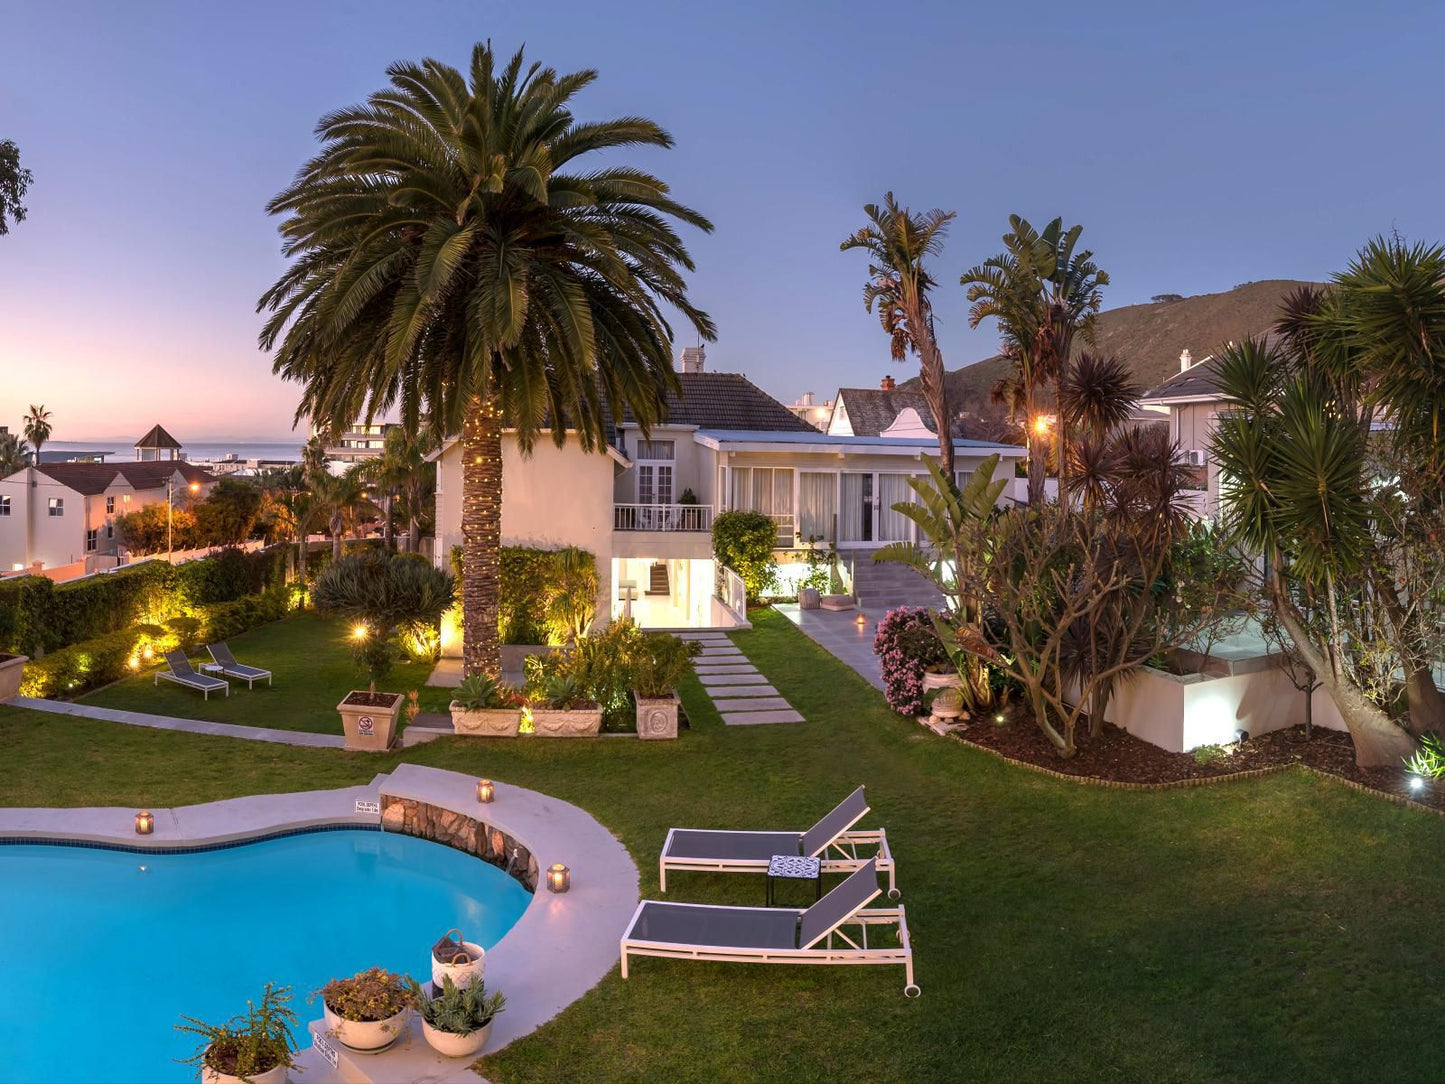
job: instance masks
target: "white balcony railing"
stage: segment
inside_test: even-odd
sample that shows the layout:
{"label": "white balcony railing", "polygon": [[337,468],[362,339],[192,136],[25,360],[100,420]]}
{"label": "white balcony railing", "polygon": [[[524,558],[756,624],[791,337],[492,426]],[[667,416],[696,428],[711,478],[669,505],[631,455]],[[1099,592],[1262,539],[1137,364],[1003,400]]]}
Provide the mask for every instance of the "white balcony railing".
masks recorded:
{"label": "white balcony railing", "polygon": [[712,528],[713,509],[711,505],[647,504],[614,504],[614,531],[707,532]]}

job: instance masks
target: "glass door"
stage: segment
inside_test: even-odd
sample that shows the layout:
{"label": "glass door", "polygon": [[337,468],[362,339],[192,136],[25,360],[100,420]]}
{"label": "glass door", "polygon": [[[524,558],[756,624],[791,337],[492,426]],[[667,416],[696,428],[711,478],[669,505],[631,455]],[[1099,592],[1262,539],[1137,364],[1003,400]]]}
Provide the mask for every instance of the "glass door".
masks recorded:
{"label": "glass door", "polygon": [[912,502],[914,495],[908,483],[909,475],[898,473],[879,473],[878,478],[878,542],[908,541],[911,537],[911,522],[892,507],[896,504]]}
{"label": "glass door", "polygon": [[810,538],[820,539],[823,546],[837,541],[835,530],[837,478],[835,473],[810,472],[804,471],[799,474],[799,518],[798,531],[801,543],[806,545]]}
{"label": "glass door", "polygon": [[870,473],[843,472],[840,476],[839,544],[866,544],[874,541],[874,476]]}

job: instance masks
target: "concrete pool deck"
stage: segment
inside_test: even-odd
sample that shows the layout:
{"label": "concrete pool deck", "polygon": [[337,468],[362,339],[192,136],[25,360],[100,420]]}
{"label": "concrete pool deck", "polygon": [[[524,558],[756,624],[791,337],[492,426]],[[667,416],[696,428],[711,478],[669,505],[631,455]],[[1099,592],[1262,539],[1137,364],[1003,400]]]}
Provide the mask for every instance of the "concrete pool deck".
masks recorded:
{"label": "concrete pool deck", "polygon": [[[0,840],[66,840],[146,850],[223,844],[275,833],[329,825],[380,826],[383,798],[406,799],[479,820],[525,844],[541,869],[559,861],[572,869],[571,891],[557,896],[541,885],[517,922],[486,955],[486,982],[507,994],[507,1010],[497,1018],[486,1052],[495,1051],[536,1029],[597,984],[617,965],[619,939],[639,900],[639,872],[625,848],[604,826],[578,807],[540,793],[497,781],[495,802],[484,806],[476,802],[474,777],[435,768],[404,763],[365,786],[239,798],[171,809],[155,808],[155,833],[141,837],[134,832],[135,808],[0,808]],[[480,1078],[467,1067],[472,1059],[443,1059],[423,1043],[414,1020],[406,1035],[384,1054],[352,1055],[340,1048],[338,1067],[325,1056],[325,1027],[311,1026],[314,1046],[303,1049],[300,1060],[307,1084],[346,1080],[479,1083]],[[435,930],[417,931],[417,976],[425,977]],[[316,976],[317,987],[332,976]]]}

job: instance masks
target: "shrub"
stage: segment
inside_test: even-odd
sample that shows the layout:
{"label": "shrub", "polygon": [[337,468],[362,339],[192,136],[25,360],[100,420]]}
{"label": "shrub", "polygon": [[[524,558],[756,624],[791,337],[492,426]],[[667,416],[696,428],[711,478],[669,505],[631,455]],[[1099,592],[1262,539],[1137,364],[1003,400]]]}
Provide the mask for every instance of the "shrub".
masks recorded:
{"label": "shrub", "polygon": [[333,979],[320,989],[315,996],[320,996],[326,1006],[343,1019],[361,1022],[386,1020],[408,1007],[410,996],[404,976],[374,967],[347,978]]}
{"label": "shrub", "polygon": [[610,730],[623,731],[636,727],[631,695],[633,686],[632,659],[644,635],[630,620],[617,620],[603,630],[579,639],[571,650],[554,652],[546,656],[529,656],[526,663],[526,688],[528,699],[535,702],[555,703],[550,685],[555,679],[566,678],[572,683],[571,690],[575,696],[598,703],[604,712],[604,726]]}
{"label": "shrub", "polygon": [[205,558],[176,566],[174,577],[176,594],[183,605],[196,606],[229,601],[260,592],[274,582],[284,579],[284,553],[279,549],[275,552],[261,551],[250,554],[236,547],[227,547]]}
{"label": "shrub", "polygon": [[631,687],[639,697],[655,699],[668,696],[693,669],[693,658],[701,652],[701,644],[685,641],[666,633],[648,633],[642,635],[632,649],[630,664]]}
{"label": "shrub", "polygon": [[466,678],[457,689],[452,700],[464,710],[471,711],[519,707],[523,701],[518,691],[484,673],[474,673]]}
{"label": "shrub", "polygon": [[[140,628],[130,628],[114,632],[49,653],[26,664],[20,691],[21,695],[40,698],[70,697],[118,680],[132,671],[132,660],[139,667],[138,650],[147,640],[147,634]],[[163,640],[157,646],[163,649],[169,645]]]}
{"label": "shrub", "polygon": [[901,715],[917,716],[924,707],[923,676],[928,667],[946,663],[948,659],[944,646],[938,638],[930,611],[921,607],[899,607],[891,611],[878,623],[873,650],[880,658],[885,695],[890,706]]}
{"label": "shrub", "polygon": [[1421,739],[1419,749],[1405,762],[1407,770],[1421,777],[1429,779],[1445,779],[1445,744],[1438,733],[1432,731],[1424,734]]}
{"label": "shrub", "polygon": [[743,581],[749,601],[757,601],[773,589],[776,577],[773,551],[777,544],[778,532],[776,523],[764,513],[749,511],[726,511],[714,517],[712,536],[714,556],[720,565],[732,569]]}
{"label": "shrub", "polygon": [[[598,584],[595,556],[582,548],[570,547],[555,551],[529,547],[505,546],[500,553],[499,641],[503,644],[563,644],[587,630],[595,619]],[[463,576],[461,546],[453,546],[449,560],[458,580]]]}
{"label": "shrub", "polygon": [[288,1006],[292,996],[289,987],[278,988],[268,982],[259,1005],[248,1001],[247,1012],[236,1016],[223,1025],[209,1024],[191,1017],[182,1016],[184,1023],[175,1025],[177,1030],[197,1037],[200,1041],[197,1052],[183,1062],[197,1066],[198,1076],[205,1077],[202,1068],[244,1079],[252,1078],[279,1066],[294,1067],[296,1050],[292,1030],[297,1024],[297,1014]]}
{"label": "shrub", "polygon": [[126,627],[144,619],[164,618],[179,609],[167,599],[173,571],[167,563],[145,562],[117,572],[59,585],[44,577],[23,577],[18,591],[15,638],[24,654],[32,655],[85,641]]}

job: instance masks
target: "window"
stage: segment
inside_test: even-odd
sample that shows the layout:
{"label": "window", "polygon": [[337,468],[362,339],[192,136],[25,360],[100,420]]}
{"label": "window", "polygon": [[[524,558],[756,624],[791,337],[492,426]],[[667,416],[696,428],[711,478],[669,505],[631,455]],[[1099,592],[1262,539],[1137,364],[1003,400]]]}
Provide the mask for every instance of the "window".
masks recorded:
{"label": "window", "polygon": [[675,442],[671,440],[648,440],[638,439],[635,459],[641,461],[647,460],[666,461],[672,461],[675,457]]}
{"label": "window", "polygon": [[11,515],[11,498],[8,496],[0,496],[0,517],[6,517]]}
{"label": "window", "polygon": [[64,513],[64,499],[53,497],[48,499],[48,514],[52,517],[63,517]]}
{"label": "window", "polygon": [[669,505],[673,503],[673,466],[662,464],[643,464],[638,467],[638,504],[664,504]]}
{"label": "window", "polygon": [[113,539],[114,535],[114,525],[108,522],[105,528],[105,532],[107,540]]}
{"label": "window", "polygon": [[98,530],[91,529],[86,532],[85,548],[87,552],[94,552],[97,547]]}
{"label": "window", "polygon": [[107,495],[105,501],[106,513],[109,515],[115,513],[115,497],[112,495]]}

